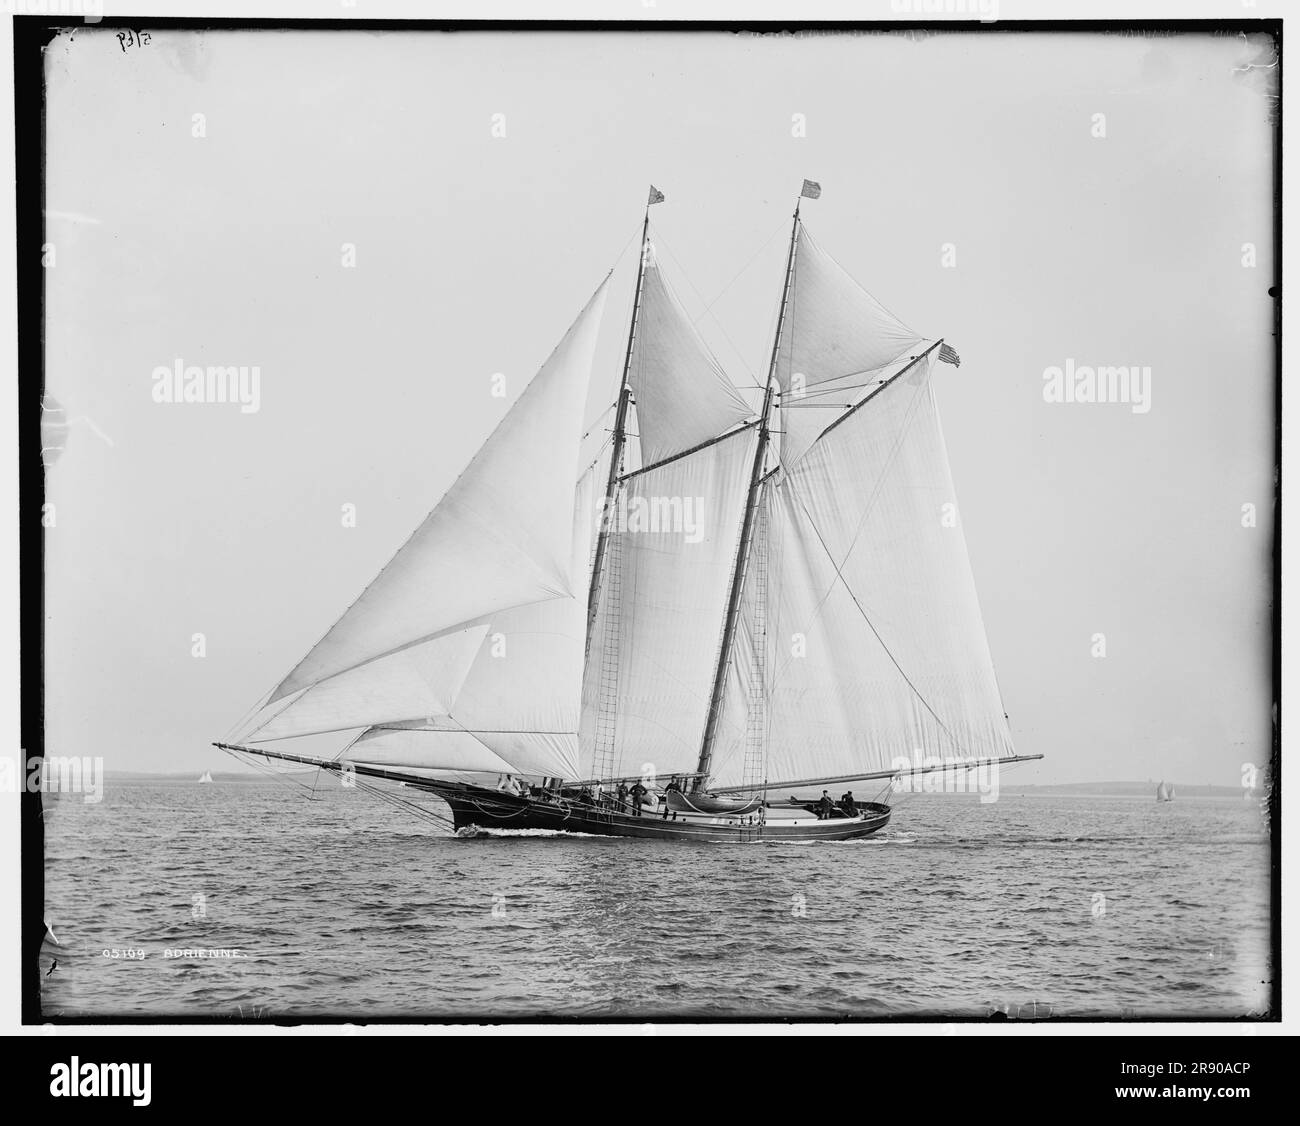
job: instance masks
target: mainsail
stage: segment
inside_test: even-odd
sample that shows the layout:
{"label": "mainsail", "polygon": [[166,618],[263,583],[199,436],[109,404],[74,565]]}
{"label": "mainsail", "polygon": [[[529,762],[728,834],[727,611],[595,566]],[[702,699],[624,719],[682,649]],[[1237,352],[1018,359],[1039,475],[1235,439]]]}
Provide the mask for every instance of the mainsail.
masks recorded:
{"label": "mainsail", "polygon": [[[994,673],[957,508],[931,380],[939,342],[927,343],[864,290],[809,237],[796,212],[770,376],[780,388],[779,461],[750,495],[756,534],[737,570],[737,620],[722,657],[730,664],[719,680],[718,733],[702,754],[715,789],[742,790],[763,781],[859,777],[953,760],[1015,757]],[[753,765],[757,741],[762,766]]]}
{"label": "mainsail", "polygon": [[[768,526],[767,687],[767,773],[772,779],[861,775],[935,758],[994,757],[1014,754],[994,675],[956,503],[931,382],[934,353],[823,434],[795,466],[769,486],[762,501]],[[734,753],[718,766],[719,783],[739,785]],[[747,663],[743,643],[735,659]]]}

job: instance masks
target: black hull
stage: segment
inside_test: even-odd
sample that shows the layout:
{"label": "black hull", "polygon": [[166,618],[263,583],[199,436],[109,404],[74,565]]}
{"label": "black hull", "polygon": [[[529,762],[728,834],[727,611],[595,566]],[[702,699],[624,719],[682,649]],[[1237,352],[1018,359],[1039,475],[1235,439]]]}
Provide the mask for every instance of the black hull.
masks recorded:
{"label": "black hull", "polygon": [[592,835],[663,840],[738,843],[841,841],[866,837],[883,829],[890,819],[890,807],[879,803],[860,803],[858,817],[839,816],[822,821],[803,811],[795,818],[770,816],[764,822],[733,816],[663,817],[659,811],[639,816],[597,808],[564,798],[523,798],[496,791],[455,784],[432,784],[423,786],[445,800],[452,809],[456,830],[541,830]]}

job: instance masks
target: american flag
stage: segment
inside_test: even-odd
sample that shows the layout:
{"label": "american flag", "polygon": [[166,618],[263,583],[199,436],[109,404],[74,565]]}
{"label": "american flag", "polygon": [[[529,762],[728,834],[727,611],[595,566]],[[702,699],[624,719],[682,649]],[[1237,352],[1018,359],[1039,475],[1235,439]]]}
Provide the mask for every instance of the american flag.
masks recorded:
{"label": "american flag", "polygon": [[957,352],[946,343],[941,343],[938,357],[939,361],[951,364],[958,367],[960,366],[961,360]]}
{"label": "american flag", "polygon": [[801,191],[801,197],[813,199],[818,199],[821,194],[821,187],[819,183],[805,179]]}
{"label": "american flag", "polygon": [[659,190],[651,184],[650,188],[648,202],[647,206],[652,205],[664,201],[665,197],[664,193]]}

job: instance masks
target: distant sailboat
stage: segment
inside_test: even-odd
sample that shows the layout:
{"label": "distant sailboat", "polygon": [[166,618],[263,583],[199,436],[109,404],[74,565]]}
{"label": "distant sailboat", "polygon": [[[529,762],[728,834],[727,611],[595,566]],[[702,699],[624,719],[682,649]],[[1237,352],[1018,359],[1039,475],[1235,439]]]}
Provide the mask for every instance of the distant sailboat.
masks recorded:
{"label": "distant sailboat", "polygon": [[1174,796],[1174,788],[1162,780],[1157,787],[1156,796],[1157,802],[1168,802],[1173,800]]}
{"label": "distant sailboat", "polygon": [[[704,345],[655,261],[647,207],[626,349],[609,435],[594,457],[581,455],[583,412],[607,283],[602,283],[553,353],[435,508],[352,606],[264,700],[222,749],[409,784],[439,795],[452,809],[455,828],[543,829],[641,838],[737,841],[847,839],[876,833],[891,817],[888,804],[828,796],[832,785],[1042,758],[1016,754],[994,674],[963,534],[952,519],[955,497],[931,379],[938,361],[959,363],[953,348],[908,329],[853,280],[807,233],[795,209],[762,405],[756,413]],[[331,731],[349,739],[336,758],[310,757],[262,745]],[[806,181],[800,198],[818,199],[820,186]]]}
{"label": "distant sailboat", "polygon": [[212,783],[213,779],[210,772],[206,771],[201,774],[198,780],[199,783]]}

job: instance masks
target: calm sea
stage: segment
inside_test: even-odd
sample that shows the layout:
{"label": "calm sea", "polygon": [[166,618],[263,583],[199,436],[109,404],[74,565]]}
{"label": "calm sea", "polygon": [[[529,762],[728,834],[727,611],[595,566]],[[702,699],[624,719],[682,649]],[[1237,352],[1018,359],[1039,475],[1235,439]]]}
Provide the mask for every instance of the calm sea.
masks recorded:
{"label": "calm sea", "polygon": [[1269,843],[1259,803],[1221,799],[1152,800],[1004,795],[983,805],[976,795],[897,795],[893,824],[878,839],[842,844],[727,846],[548,837],[457,839],[358,790],[323,783],[314,796],[290,782],[110,781],[99,805],[74,795],[47,796],[47,918],[60,945],[44,944],[45,1013],[76,1018],[131,1015],[303,1021],[322,1016],[371,1018],[626,1017],[647,1021],[676,1017],[985,1017],[995,1009],[1022,1018],[1238,1017],[1266,1012],[1269,1001]]}

